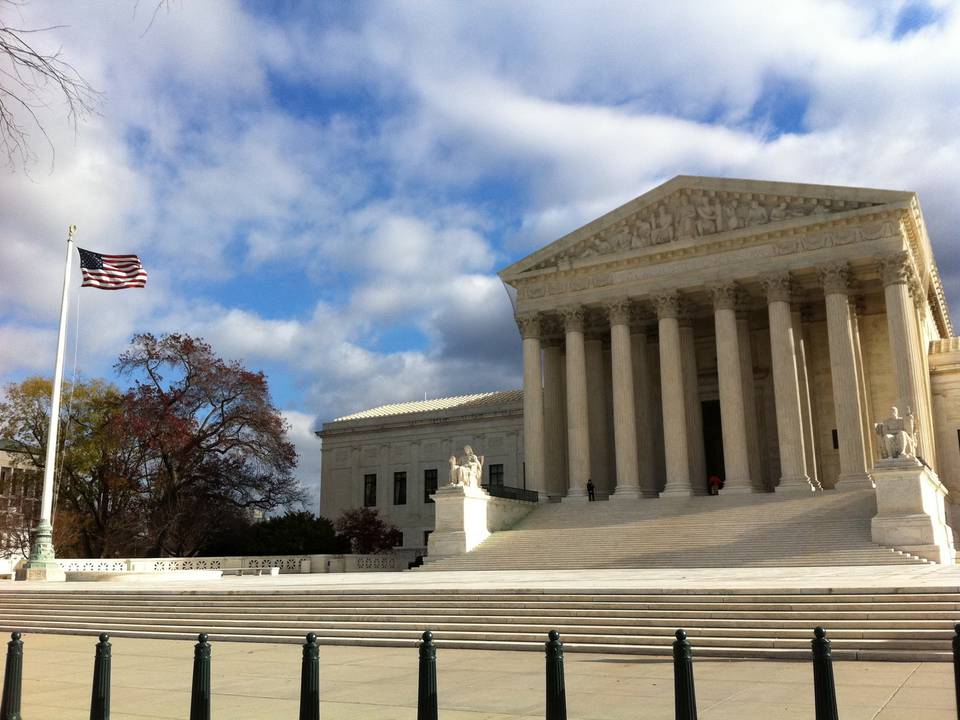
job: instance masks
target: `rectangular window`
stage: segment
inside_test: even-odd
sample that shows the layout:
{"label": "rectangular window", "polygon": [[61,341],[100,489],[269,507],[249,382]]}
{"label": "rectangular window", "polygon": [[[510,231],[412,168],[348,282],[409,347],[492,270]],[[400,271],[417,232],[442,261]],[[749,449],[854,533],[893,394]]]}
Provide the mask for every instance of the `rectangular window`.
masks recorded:
{"label": "rectangular window", "polygon": [[11,467],[0,467],[0,495],[5,495],[10,494],[10,487],[13,469]]}
{"label": "rectangular window", "polygon": [[426,469],[424,472],[424,503],[433,503],[432,494],[436,493],[438,482],[438,469]]}
{"label": "rectangular window", "polygon": [[406,472],[394,472],[394,486],[393,505],[406,505],[406,487],[407,483],[406,476]]}
{"label": "rectangular window", "polygon": [[489,464],[489,486],[504,486],[504,475],[503,464]]}
{"label": "rectangular window", "polygon": [[364,477],[364,507],[374,507],[377,503],[377,478],[376,474],[366,474]]}
{"label": "rectangular window", "polygon": [[833,449],[837,450],[839,448],[838,429],[832,429],[832,435]]}

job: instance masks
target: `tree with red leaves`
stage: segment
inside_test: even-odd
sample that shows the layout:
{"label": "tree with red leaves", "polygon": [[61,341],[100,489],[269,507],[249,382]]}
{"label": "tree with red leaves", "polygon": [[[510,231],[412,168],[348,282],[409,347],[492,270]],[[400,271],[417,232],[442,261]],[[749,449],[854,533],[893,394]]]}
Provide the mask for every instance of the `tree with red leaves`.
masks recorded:
{"label": "tree with red leaves", "polygon": [[270,398],[265,376],[218,357],[207,343],[184,334],[163,335],[138,334],[115,365],[120,375],[131,379],[134,385],[124,396],[124,423],[145,458],[140,470],[150,542],[146,555],[192,555],[221,525],[233,518],[255,510],[268,511],[303,501],[303,491],[293,475],[297,460],[294,445],[286,439],[287,425]]}
{"label": "tree with red leaves", "polygon": [[402,544],[402,532],[381,517],[377,509],[363,507],[345,510],[333,523],[338,535],[349,541],[352,553],[369,554],[386,552]]}

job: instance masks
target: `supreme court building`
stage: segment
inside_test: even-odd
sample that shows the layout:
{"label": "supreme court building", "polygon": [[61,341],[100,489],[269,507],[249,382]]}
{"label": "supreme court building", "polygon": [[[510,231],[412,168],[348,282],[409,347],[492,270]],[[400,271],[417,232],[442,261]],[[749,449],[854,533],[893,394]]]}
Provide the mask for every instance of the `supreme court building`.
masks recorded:
{"label": "supreme court building", "polygon": [[725,494],[870,486],[873,463],[879,456],[871,427],[894,407],[913,410],[919,432],[919,453],[951,489],[960,490],[960,387],[960,351],[916,194],[908,192],[679,176],[501,271],[502,280],[516,289],[516,312],[524,343],[524,452],[528,484],[552,495],[582,499],[588,477],[612,498],[705,493],[709,474],[722,476]]}
{"label": "supreme court building", "polygon": [[[723,493],[799,492],[872,487],[871,471],[882,453],[873,423],[889,416],[893,405],[916,418],[918,453],[951,493],[960,493],[960,338],[954,337],[947,303],[916,193],[902,191],[679,176],[563,237],[501,271],[500,278],[513,290],[523,353],[522,431],[509,438],[510,412],[497,413],[497,446],[515,448],[518,458],[510,483],[539,491],[542,499],[585,500],[587,479],[609,500],[706,494],[709,475],[723,478]],[[384,457],[407,457],[397,446],[407,425],[420,424],[418,443],[439,440],[438,460],[471,434],[469,415],[454,428],[437,420],[435,438],[421,436],[429,408],[412,403],[386,429],[373,434],[346,419],[325,424],[321,511],[330,517],[362,496],[364,448],[381,447],[369,459],[389,473]],[[338,447],[344,455],[340,467],[326,462]]]}

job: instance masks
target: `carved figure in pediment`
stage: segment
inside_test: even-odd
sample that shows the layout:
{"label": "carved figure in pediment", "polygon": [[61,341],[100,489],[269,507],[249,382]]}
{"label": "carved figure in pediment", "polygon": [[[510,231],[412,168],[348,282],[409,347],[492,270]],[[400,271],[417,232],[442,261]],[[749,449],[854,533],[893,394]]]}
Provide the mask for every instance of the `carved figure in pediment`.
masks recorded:
{"label": "carved figure in pediment", "polygon": [[610,242],[612,250],[624,250],[629,248],[631,240],[629,229],[626,222],[618,222],[611,230],[611,235]]}
{"label": "carved figure in pediment", "polygon": [[605,233],[601,233],[595,237],[593,245],[597,255],[600,255],[611,253],[613,248]]}
{"label": "carved figure in pediment", "polygon": [[665,204],[661,204],[658,210],[657,225],[653,233],[653,243],[660,244],[670,242],[674,240],[674,219],[672,214]]}
{"label": "carved figure in pediment", "polygon": [[693,238],[696,228],[697,210],[688,200],[679,206],[678,238],[683,239]]}
{"label": "carved figure in pediment", "polygon": [[787,208],[787,202],[781,202],[770,210],[769,218],[771,222],[778,222],[786,219],[788,213]]}
{"label": "carved figure in pediment", "polygon": [[814,202],[813,210],[812,211],[814,215],[826,215],[830,212],[825,206],[818,202]]}
{"label": "carved figure in pediment", "polygon": [[712,205],[707,197],[701,197],[698,205],[696,209],[698,218],[697,221],[697,232],[700,236],[711,234],[716,232],[718,228],[719,214],[717,208]]}
{"label": "carved figure in pediment", "polygon": [[765,207],[761,206],[757,200],[752,200],[748,213],[747,220],[748,225],[752,226],[762,224],[766,224],[769,220],[768,212]]}
{"label": "carved figure in pediment", "polygon": [[649,246],[652,241],[652,234],[653,228],[651,222],[646,219],[641,217],[637,217],[633,226],[633,233],[631,241],[631,249],[638,249]]}
{"label": "carved figure in pediment", "polygon": [[733,230],[741,227],[741,222],[738,216],[738,201],[734,199],[722,207],[723,209],[724,230]]}

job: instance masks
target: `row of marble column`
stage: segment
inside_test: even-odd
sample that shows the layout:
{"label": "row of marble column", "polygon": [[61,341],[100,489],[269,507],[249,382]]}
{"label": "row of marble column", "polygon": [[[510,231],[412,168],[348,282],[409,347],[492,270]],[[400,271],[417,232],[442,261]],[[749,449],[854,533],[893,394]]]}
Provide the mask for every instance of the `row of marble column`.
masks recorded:
{"label": "row of marble column", "polygon": [[[808,382],[800,332],[799,313],[793,311],[790,274],[778,273],[761,278],[766,294],[781,476],[776,491],[811,491],[821,488],[816,474]],[[712,286],[726,493],[746,493],[760,489],[760,466],[749,330],[744,316],[737,317],[738,285],[730,281]],[[827,329],[840,464],[837,487],[868,487],[871,483],[862,379],[853,308],[850,301],[851,272],[843,262],[818,267],[825,298]],[[700,432],[695,365],[684,357],[680,320],[685,308],[682,292],[667,292],[649,298],[656,310],[659,341],[661,398],[666,483],[661,495],[688,495],[703,491],[706,479],[692,475],[704,472],[703,462],[690,462],[699,444]],[[653,448],[639,448],[633,351],[631,337],[631,299],[623,298],[605,305],[610,328],[615,474],[614,499],[641,497],[640,462]],[[562,317],[566,352],[565,378],[568,499],[585,499],[590,470],[589,413],[583,307],[567,307],[557,310]],[[921,407],[921,368],[917,367],[917,353],[904,351],[919,341],[911,304],[909,258],[902,253],[881,262],[897,397],[902,406]],[[524,457],[528,487],[542,491],[547,489],[540,315],[528,314],[517,317],[523,337],[524,377]]]}

